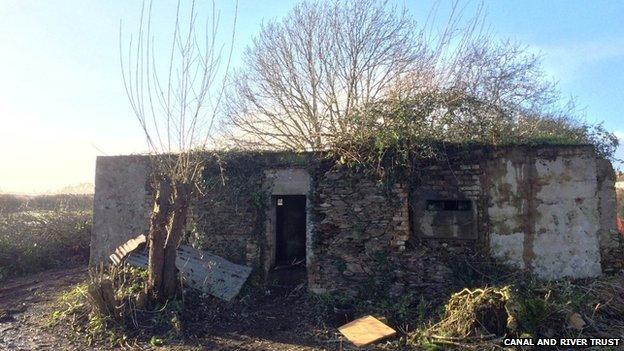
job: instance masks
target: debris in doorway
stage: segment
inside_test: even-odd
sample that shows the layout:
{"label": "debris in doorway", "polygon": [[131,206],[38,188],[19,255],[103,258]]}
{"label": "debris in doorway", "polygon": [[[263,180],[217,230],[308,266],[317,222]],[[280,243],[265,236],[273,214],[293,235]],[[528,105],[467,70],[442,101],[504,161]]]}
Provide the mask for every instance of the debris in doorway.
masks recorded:
{"label": "debris in doorway", "polygon": [[305,259],[293,259],[292,261],[284,263],[285,264],[278,265],[273,268],[273,270],[289,269],[294,267],[298,267],[305,266]]}
{"label": "debris in doorway", "polygon": [[125,257],[130,253],[138,248],[142,244],[146,242],[146,237],[144,234],[140,234],[140,235],[136,237],[129,240],[123,244],[118,246],[114,253],[109,256],[110,260],[116,265],[122,262]]}
{"label": "debris in doorway", "polygon": [[[196,249],[186,245],[181,245],[177,251],[176,266],[180,272],[184,282],[189,286],[227,301],[229,301],[239,293],[242,286],[247,280],[253,268],[241,265],[238,265],[226,260],[221,257],[208,252]],[[148,258],[146,252],[142,251],[140,252],[134,252],[127,257],[126,262],[132,265],[142,267],[147,267]]]}
{"label": "debris in doorway", "polygon": [[396,334],[395,330],[383,323],[373,316],[368,315],[364,317],[357,319],[338,328],[339,331],[352,343],[357,346],[365,346]]}

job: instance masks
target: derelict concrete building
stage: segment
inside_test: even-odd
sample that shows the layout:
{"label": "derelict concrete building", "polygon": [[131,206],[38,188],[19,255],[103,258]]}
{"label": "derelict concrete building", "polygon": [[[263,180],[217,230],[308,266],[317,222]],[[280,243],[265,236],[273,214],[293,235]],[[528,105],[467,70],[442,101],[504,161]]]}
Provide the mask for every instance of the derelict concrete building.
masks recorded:
{"label": "derelict concrete building", "polygon": [[[452,154],[445,161],[423,163],[414,181],[381,184],[375,178],[311,154],[277,153],[242,153],[228,155],[223,174],[211,159],[205,171],[206,193],[193,200],[187,232],[190,244],[239,263],[251,266],[258,272],[267,272],[276,266],[296,261],[305,262],[308,288],[316,292],[348,290],[366,285],[371,279],[381,279],[398,290],[429,282],[445,282],[457,267],[481,251],[510,266],[530,270],[543,279],[594,277],[609,269],[622,268],[622,242],[615,229],[616,213],[613,169],[608,161],[597,156],[591,146],[513,146],[494,149],[476,148]],[[152,203],[149,157],[144,156],[115,156],[97,158],[93,233],[91,245],[91,262],[103,261],[121,243],[146,231]],[[221,180],[226,177],[225,185],[214,183]]]}

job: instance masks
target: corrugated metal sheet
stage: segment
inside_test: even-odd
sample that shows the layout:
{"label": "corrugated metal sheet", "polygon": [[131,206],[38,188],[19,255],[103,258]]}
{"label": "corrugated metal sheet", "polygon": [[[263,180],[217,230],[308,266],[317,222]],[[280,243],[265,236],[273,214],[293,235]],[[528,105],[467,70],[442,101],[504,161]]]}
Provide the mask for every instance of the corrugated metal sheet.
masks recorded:
{"label": "corrugated metal sheet", "polygon": [[148,256],[146,251],[135,251],[126,257],[125,262],[130,265],[143,268],[147,268],[148,260]]}
{"label": "corrugated metal sheet", "polygon": [[109,258],[115,265],[121,263],[126,256],[131,252],[135,250],[142,244],[146,242],[146,236],[143,234],[141,234],[135,238],[129,240],[125,243],[117,248],[114,253],[109,256]]}
{"label": "corrugated metal sheet", "polygon": [[[193,248],[189,246],[183,245],[178,250],[176,261],[176,266],[180,272],[183,280],[188,286],[195,288],[224,300],[229,301],[236,296],[251,273],[252,268],[250,267],[235,264],[211,253]],[[147,267],[147,252],[134,252],[127,257],[126,262],[132,265],[142,267]]]}

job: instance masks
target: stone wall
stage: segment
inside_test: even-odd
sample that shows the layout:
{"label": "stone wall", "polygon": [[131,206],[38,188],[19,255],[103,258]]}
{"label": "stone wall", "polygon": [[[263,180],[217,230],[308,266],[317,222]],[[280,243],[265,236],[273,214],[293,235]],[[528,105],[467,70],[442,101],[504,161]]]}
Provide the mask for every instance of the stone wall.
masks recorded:
{"label": "stone wall", "polygon": [[260,199],[254,196],[261,191],[261,177],[255,179],[249,179],[250,183],[257,186],[257,191],[240,191],[228,183],[224,186],[218,186],[193,201],[190,212],[188,240],[194,247],[205,250],[225,258],[235,263],[256,266],[260,265],[260,254],[258,246],[259,234],[257,229],[259,217],[258,208]]}
{"label": "stone wall", "polygon": [[350,173],[344,169],[338,168],[318,175],[312,202],[313,221],[317,223],[314,228],[312,248],[314,258],[308,267],[308,288],[314,292],[339,291],[352,293],[365,286],[375,279],[386,278],[389,273],[386,269],[390,264],[400,258],[409,235],[409,224],[407,190],[397,183],[388,189],[378,184],[372,179],[363,175]]}
{"label": "stone wall", "polygon": [[[467,257],[478,253],[483,246],[492,256],[513,267],[531,270],[541,278],[548,279],[592,277],[601,274],[601,268],[607,270],[622,269],[622,240],[614,231],[615,208],[613,171],[608,161],[597,158],[592,148],[587,146],[517,146],[490,150],[475,150],[469,153],[452,155],[450,159],[421,167],[419,174],[423,177],[417,182],[410,195],[412,240],[421,239],[414,246],[416,250],[428,246],[442,247],[455,257]],[[469,202],[472,206],[469,212],[436,208],[449,201]],[[437,275],[448,270],[449,265],[443,263],[446,258],[442,255],[433,259],[427,267],[438,266]],[[434,208],[427,208],[428,203]]]}
{"label": "stone wall", "polygon": [[206,168],[205,177],[209,184],[203,195],[196,199],[191,206],[191,214],[189,240],[193,246],[212,252],[236,263],[243,264],[257,268],[261,272],[266,272],[272,265],[275,252],[275,237],[271,219],[275,212],[271,210],[271,195],[308,195],[310,188],[310,181],[307,171],[301,166],[309,163],[306,154],[296,157],[278,153],[270,154],[249,154],[233,155],[226,161],[217,167],[213,165]]}
{"label": "stone wall", "polygon": [[[529,269],[544,279],[591,277],[601,273],[601,268],[608,270],[622,269],[622,244],[613,230],[615,219],[613,172],[608,162],[598,159],[589,146],[523,146],[491,150],[479,149],[452,155],[449,159],[421,165],[411,181],[406,179],[404,184],[381,185],[376,179],[327,162],[318,162],[314,155],[274,154],[246,154],[230,157],[224,164],[211,162],[205,174],[205,192],[192,202],[188,233],[189,243],[235,262],[255,266],[257,272],[266,272],[273,266],[275,253],[274,212],[271,195],[307,195],[306,259],[309,289],[316,292],[341,291],[352,293],[372,282],[377,282],[398,294],[406,288],[446,283],[460,272],[462,263],[486,253],[513,267]],[[91,256],[92,263],[104,260],[116,246],[147,230],[152,194],[148,183],[149,163],[145,156],[98,157]]]}
{"label": "stone wall", "polygon": [[[301,183],[310,180],[293,179],[281,172],[275,173],[270,170],[301,168],[311,163],[307,154],[297,155],[286,153],[231,154],[227,159],[218,162],[210,155],[204,176],[203,194],[192,200],[187,229],[187,239],[193,246],[210,251],[234,262],[260,268],[266,263],[262,260],[267,254],[266,219],[266,209],[272,193],[281,194],[310,185]],[[108,256],[119,245],[141,233],[147,233],[153,193],[149,181],[149,156],[109,156],[98,157],[96,169],[96,190],[94,210],[94,225],[91,242],[91,264],[106,261]]]}

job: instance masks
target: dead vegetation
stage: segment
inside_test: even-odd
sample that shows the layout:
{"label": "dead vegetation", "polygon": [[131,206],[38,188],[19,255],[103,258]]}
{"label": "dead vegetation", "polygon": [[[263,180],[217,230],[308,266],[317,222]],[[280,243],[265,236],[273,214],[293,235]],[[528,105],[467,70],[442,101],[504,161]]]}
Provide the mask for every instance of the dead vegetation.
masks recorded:
{"label": "dead vegetation", "polygon": [[[412,289],[399,297],[385,297],[381,294],[357,297],[307,294],[301,284],[284,286],[255,279],[249,282],[237,298],[228,303],[186,288],[180,298],[157,306],[146,306],[142,300],[145,271],[132,268],[115,269],[92,274],[88,284],[81,285],[61,297],[58,308],[53,317],[55,325],[63,329],[73,329],[72,337],[78,345],[141,347],[166,345],[182,350],[198,345],[219,345],[225,349],[247,349],[232,346],[236,338],[243,337],[255,340],[269,340],[277,345],[301,345],[313,350],[338,349],[341,339],[336,328],[345,321],[336,319],[335,307],[351,306],[353,319],[366,315],[372,315],[384,321],[399,332],[397,337],[375,344],[372,349],[397,350],[430,349],[492,350],[503,349],[502,339],[506,337],[617,337],[624,338],[624,276],[620,274],[576,281],[542,282],[523,272],[507,275],[508,270],[493,271],[497,266],[491,265],[491,270],[478,269],[490,278],[479,279],[478,285],[470,284],[471,288],[457,289],[453,282],[437,290],[437,294]],[[280,349],[262,344],[267,350]],[[349,345],[343,339],[343,348]]]}
{"label": "dead vegetation", "polygon": [[91,211],[93,203],[93,194],[70,194],[48,195],[39,195],[35,196],[6,194],[0,194],[0,214],[4,214],[31,211]]}
{"label": "dead vegetation", "polygon": [[506,308],[509,297],[508,287],[500,289],[493,288],[477,289],[472,290],[466,289],[452,295],[445,307],[445,313],[441,321],[433,326],[428,331],[433,338],[443,340],[448,338],[475,339],[486,339],[505,334],[507,329],[508,320],[510,316]]}
{"label": "dead vegetation", "polygon": [[[322,345],[327,337],[323,335],[328,329],[324,325],[328,308],[319,298],[306,294],[303,286],[283,288],[276,285],[262,285],[257,282],[246,287],[244,292],[231,304],[213,297],[200,294],[197,290],[185,289],[178,299],[171,299],[160,305],[146,303],[143,286],[147,277],[147,270],[127,267],[91,271],[88,282],[76,286],[59,297],[50,324],[54,330],[62,332],[70,330],[65,336],[77,347],[87,345],[98,348],[117,347],[139,349],[165,345],[185,350],[196,344],[235,343],[235,340],[226,341],[229,334],[244,335],[252,339],[275,338],[275,344],[289,340],[288,344],[311,343]],[[299,325],[292,325],[293,315],[297,318]],[[297,328],[297,332],[292,332],[292,328]]]}
{"label": "dead vegetation", "polygon": [[624,277],[615,278],[595,281],[585,287],[582,287],[583,296],[588,298],[587,308],[582,316],[587,323],[583,330],[587,330],[586,334],[591,336],[602,337],[624,337]]}
{"label": "dead vegetation", "polygon": [[17,276],[40,271],[51,268],[86,263],[88,258],[91,224],[92,203],[93,199],[92,195],[63,195],[30,197],[7,195],[0,195],[0,281],[12,276]]}
{"label": "dead vegetation", "polygon": [[569,337],[624,338],[624,276],[619,275],[579,281],[539,282],[527,276],[519,277],[502,286],[472,289],[464,289],[450,297],[438,322],[423,326],[407,337],[407,344],[414,346],[429,345],[433,348],[480,349],[502,349],[501,340],[505,337],[539,337],[554,338]]}
{"label": "dead vegetation", "polygon": [[80,344],[97,345],[115,347],[134,347],[140,340],[158,347],[162,342],[161,338],[174,338],[179,336],[182,330],[179,314],[183,303],[179,300],[169,300],[162,305],[148,305],[144,289],[144,285],[147,278],[147,270],[125,266],[91,269],[87,283],[78,285],[58,298],[57,309],[53,312],[51,322],[53,326],[70,326],[73,333],[67,336]]}

